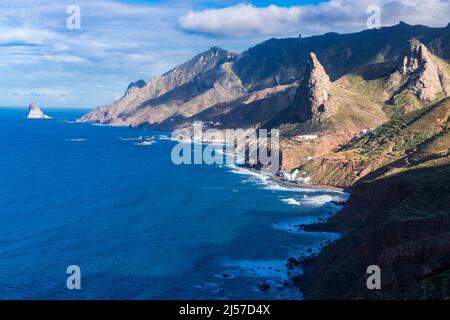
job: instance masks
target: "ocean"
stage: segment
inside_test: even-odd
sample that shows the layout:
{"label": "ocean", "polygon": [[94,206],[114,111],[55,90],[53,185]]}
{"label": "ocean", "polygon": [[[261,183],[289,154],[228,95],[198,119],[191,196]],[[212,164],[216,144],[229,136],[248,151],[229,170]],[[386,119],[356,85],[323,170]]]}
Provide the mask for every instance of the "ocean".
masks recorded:
{"label": "ocean", "polygon": [[[79,109],[48,109],[44,111],[54,119],[48,120],[25,120],[27,110],[22,108],[0,108],[0,299],[302,299],[301,290],[287,282],[294,272],[286,267],[287,259],[317,252],[321,246],[337,238],[336,234],[301,231],[297,225],[325,219],[340,209],[330,200],[345,198],[346,194],[337,190],[325,190],[287,187],[274,183],[264,176],[238,167],[221,165],[174,165],[171,160],[171,151],[176,142],[164,138],[169,134],[134,128],[99,126],[72,122],[87,111]],[[81,290],[69,290],[66,286],[69,265],[78,265],[81,271]],[[157,136],[155,143],[143,145],[136,139],[141,136]]]}

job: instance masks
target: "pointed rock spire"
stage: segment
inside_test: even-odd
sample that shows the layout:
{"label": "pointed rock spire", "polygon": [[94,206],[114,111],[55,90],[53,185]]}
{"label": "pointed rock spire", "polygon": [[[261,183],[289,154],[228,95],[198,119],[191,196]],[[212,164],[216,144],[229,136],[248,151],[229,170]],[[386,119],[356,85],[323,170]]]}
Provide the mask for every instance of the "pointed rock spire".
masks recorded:
{"label": "pointed rock spire", "polygon": [[29,105],[29,109],[27,117],[29,119],[50,119],[50,117],[44,114],[38,105],[33,102]]}
{"label": "pointed rock spire", "polygon": [[332,108],[328,104],[329,92],[331,85],[330,79],[326,72],[314,53],[310,53],[310,55],[304,78],[296,94],[295,101],[295,105],[300,121],[306,121],[314,118],[318,119],[322,117],[323,114],[333,112]]}

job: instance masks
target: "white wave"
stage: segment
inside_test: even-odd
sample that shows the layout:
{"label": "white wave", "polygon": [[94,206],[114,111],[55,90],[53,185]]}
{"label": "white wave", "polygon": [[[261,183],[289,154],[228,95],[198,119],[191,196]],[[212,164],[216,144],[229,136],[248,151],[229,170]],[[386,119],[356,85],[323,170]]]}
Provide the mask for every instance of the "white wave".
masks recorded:
{"label": "white wave", "polygon": [[144,142],[139,142],[134,144],[134,145],[141,146],[149,146],[154,144],[156,142],[152,141],[142,141]]}
{"label": "white wave", "polygon": [[[299,193],[303,194],[303,198],[292,197],[287,199],[282,199],[282,201],[290,205],[301,206],[301,205],[319,207],[328,204],[337,208],[339,207],[331,203],[333,201],[347,201],[349,194],[339,189],[315,188],[308,188],[301,186],[293,186],[279,183],[272,180],[270,175],[234,165],[227,164],[226,167],[230,169],[229,172],[245,176],[248,176],[248,178],[240,181],[244,183],[250,183],[261,186],[264,190],[277,191],[283,191]],[[326,193],[330,193],[326,195],[321,194],[319,195],[313,195],[319,193]]]}
{"label": "white wave", "polygon": [[166,135],[161,135],[157,138],[160,140],[172,140],[172,138]]}
{"label": "white wave", "polygon": [[307,192],[317,192],[321,190],[316,189],[301,187],[297,187],[285,185],[271,181],[270,181],[264,189],[266,190],[275,191],[284,191]]}
{"label": "white wave", "polygon": [[284,198],[280,200],[290,205],[296,206],[319,207],[327,207],[329,210],[334,211],[339,210],[339,207],[331,202],[342,198],[329,195],[320,195],[312,196],[305,193],[302,197],[288,198]]}
{"label": "white wave", "polygon": [[87,139],[75,138],[73,139],[66,139],[66,141],[71,142],[83,142],[87,141]]}
{"label": "white wave", "polygon": [[270,177],[264,174],[255,171],[240,167],[234,166],[233,166],[231,170],[229,172],[236,174],[247,176],[248,176],[248,180],[243,180],[242,182],[246,183],[248,182],[253,183],[259,185],[267,185],[268,181]]}
{"label": "white wave", "polygon": [[306,195],[306,197],[302,198],[301,202],[304,204],[310,205],[313,206],[321,206],[332,201],[333,201],[334,198],[333,197],[329,195],[309,196]]}
{"label": "white wave", "polygon": [[[319,223],[325,223],[330,216],[327,217],[323,216],[305,216],[292,221],[281,222],[271,225],[274,229],[291,233],[296,234],[301,234],[316,238],[320,238],[324,241],[334,241],[340,237],[339,233],[310,231],[306,231],[301,227],[304,226],[311,225]],[[318,252],[321,247],[316,245],[316,250],[313,250]]]}
{"label": "white wave", "polygon": [[321,221],[319,216],[305,216],[292,221],[286,221],[277,223],[272,225],[273,228],[278,230],[285,231],[292,233],[296,233],[301,232],[300,227],[301,226],[306,225],[310,225],[318,223]]}
{"label": "white wave", "polygon": [[118,137],[119,140],[124,141],[141,141],[145,139],[141,136],[138,137],[130,137],[132,138],[128,137],[127,138],[123,137]]}
{"label": "white wave", "polygon": [[282,199],[283,202],[285,202],[290,205],[300,206],[300,202],[299,202],[296,200],[292,198],[287,198],[289,199]]}
{"label": "white wave", "polygon": [[231,153],[223,150],[223,148],[214,149],[217,154],[223,155],[228,162],[230,162],[235,163],[233,164],[228,164],[231,166],[235,166],[235,164],[242,164],[246,163],[245,162],[245,157],[242,156],[236,153]]}

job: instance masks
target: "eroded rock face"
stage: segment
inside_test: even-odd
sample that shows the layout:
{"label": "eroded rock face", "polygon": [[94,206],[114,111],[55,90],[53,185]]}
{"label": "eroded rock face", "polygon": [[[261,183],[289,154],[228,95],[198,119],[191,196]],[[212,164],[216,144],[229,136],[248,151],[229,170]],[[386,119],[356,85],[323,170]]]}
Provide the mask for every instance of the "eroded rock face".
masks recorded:
{"label": "eroded rock face", "polygon": [[29,105],[29,109],[27,117],[29,119],[49,119],[52,118],[44,114],[38,105],[33,102]]}
{"label": "eroded rock face", "polygon": [[331,85],[330,79],[326,72],[314,53],[311,53],[304,79],[303,80],[296,94],[295,103],[300,121],[306,121],[312,119],[320,119],[326,114],[330,114],[335,111],[332,105],[328,104],[329,96],[329,92]]}
{"label": "eroded rock face", "polygon": [[409,78],[406,84],[406,88],[417,96],[422,101],[426,103],[434,101],[440,96],[446,96],[450,94],[450,76],[444,65],[440,64],[436,57],[433,57],[426,46],[416,41],[416,42],[411,43],[409,52],[403,59],[400,69],[401,74]]}

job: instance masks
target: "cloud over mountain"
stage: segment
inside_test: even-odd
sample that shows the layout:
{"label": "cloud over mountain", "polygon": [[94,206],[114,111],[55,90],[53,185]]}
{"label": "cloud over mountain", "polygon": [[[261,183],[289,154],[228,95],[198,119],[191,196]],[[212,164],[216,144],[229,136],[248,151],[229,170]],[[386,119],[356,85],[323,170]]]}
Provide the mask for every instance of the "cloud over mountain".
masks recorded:
{"label": "cloud over mountain", "polygon": [[258,35],[291,35],[297,32],[308,35],[331,31],[346,32],[354,31],[365,27],[369,15],[368,8],[375,5],[381,9],[381,25],[391,25],[403,20],[411,24],[423,24],[433,26],[440,26],[445,25],[449,22],[450,10],[450,0],[430,0],[426,1],[410,0],[333,0],[315,5],[302,5],[287,7],[272,5],[265,7],[258,7],[251,4],[239,4],[218,9],[209,9],[190,11],[179,19],[179,25],[181,29],[187,32],[234,37],[239,36],[243,37]]}
{"label": "cloud over mountain", "polygon": [[[183,30],[195,32],[235,36],[246,36],[254,34],[259,34],[284,33],[286,26],[297,24],[301,17],[302,11],[300,7],[281,7],[274,5],[262,8],[258,8],[249,4],[239,4],[237,5],[228,7],[221,9],[208,9],[200,11],[191,11],[180,18],[180,25]],[[288,28],[292,31],[292,26]]]}

